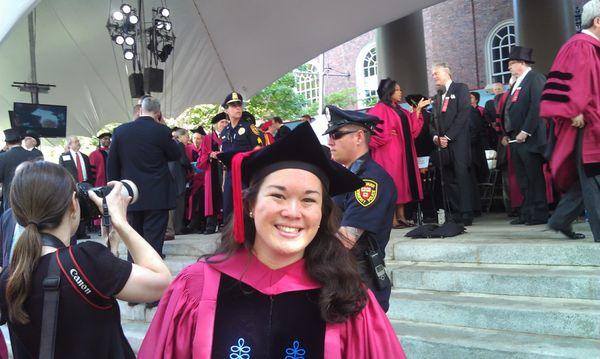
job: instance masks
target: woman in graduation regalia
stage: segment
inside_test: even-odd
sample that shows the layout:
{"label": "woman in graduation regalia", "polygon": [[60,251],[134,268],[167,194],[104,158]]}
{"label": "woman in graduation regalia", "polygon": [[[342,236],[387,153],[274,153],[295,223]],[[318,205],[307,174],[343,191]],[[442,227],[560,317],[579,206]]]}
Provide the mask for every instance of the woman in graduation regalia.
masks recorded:
{"label": "woman in graduation regalia", "polygon": [[414,225],[405,218],[404,204],[423,200],[423,194],[414,141],[422,130],[423,122],[422,109],[431,103],[429,99],[421,99],[412,113],[399,106],[402,99],[402,90],[396,81],[388,78],[381,80],[377,91],[380,101],[367,112],[378,117],[384,122],[378,126],[382,130],[373,136],[369,144],[372,158],[387,171],[393,179],[397,189],[396,213],[394,220],[394,228],[400,228]]}
{"label": "woman in graduation regalia", "polygon": [[[343,167],[327,158],[309,124],[304,122],[282,140],[260,150],[235,154],[227,153],[218,156],[232,169],[233,195],[233,220],[224,232],[220,249],[213,255],[185,269],[174,281],[162,300],[139,353],[139,358],[370,358],[405,358],[402,348],[386,315],[360,279],[355,262],[338,238],[339,216],[330,196],[356,190],[362,186],[362,180]],[[242,193],[242,184],[248,186]]]}

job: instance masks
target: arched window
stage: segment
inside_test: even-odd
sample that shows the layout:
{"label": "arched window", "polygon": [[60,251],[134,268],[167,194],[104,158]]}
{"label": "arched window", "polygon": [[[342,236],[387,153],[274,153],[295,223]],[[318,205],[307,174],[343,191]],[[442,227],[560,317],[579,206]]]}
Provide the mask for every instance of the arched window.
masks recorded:
{"label": "arched window", "polygon": [[378,70],[376,48],[374,41],[367,44],[360,52],[357,58],[356,65],[356,78],[357,98],[359,102],[359,107],[367,107],[373,105],[377,100]]}
{"label": "arched window", "polygon": [[309,103],[310,104],[318,102],[320,93],[319,88],[319,72],[316,66],[312,64],[308,63],[303,65],[294,71],[294,74],[296,78],[296,85],[298,93],[302,94]]}
{"label": "arched window", "polygon": [[516,43],[515,29],[513,20],[508,20],[500,23],[491,31],[486,44],[486,51],[488,82],[500,82],[506,84],[509,82],[511,76],[508,67],[507,60],[511,49]]}

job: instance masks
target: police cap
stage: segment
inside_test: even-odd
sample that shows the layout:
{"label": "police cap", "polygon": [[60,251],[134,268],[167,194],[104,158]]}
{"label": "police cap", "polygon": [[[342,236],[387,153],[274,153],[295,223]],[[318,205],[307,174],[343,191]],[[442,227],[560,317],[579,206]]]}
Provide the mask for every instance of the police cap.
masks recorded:
{"label": "police cap", "polygon": [[234,91],[226,96],[225,100],[223,101],[222,106],[224,108],[226,108],[230,105],[228,104],[239,102],[239,103],[243,103],[243,97],[239,93]]}

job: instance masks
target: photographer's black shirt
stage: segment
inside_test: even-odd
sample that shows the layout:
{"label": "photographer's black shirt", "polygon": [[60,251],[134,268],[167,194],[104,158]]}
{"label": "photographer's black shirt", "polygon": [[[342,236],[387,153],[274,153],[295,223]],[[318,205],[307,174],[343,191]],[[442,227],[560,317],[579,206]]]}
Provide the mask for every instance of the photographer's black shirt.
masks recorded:
{"label": "photographer's black shirt", "polygon": [[[120,322],[120,311],[114,296],[122,290],[132,270],[132,264],[116,257],[103,245],[93,242],[86,242],[72,246],[72,253],[77,263],[95,289],[103,295],[109,297],[112,305],[109,309],[98,309],[83,300],[61,272],[60,296],[55,348],[55,358],[136,358],[124,335]],[[34,273],[32,289],[24,307],[30,318],[30,323],[23,325],[9,322],[14,358],[38,358],[43,304],[43,290],[42,283],[47,274],[49,264],[54,252],[41,257]],[[3,317],[7,317],[7,310],[5,292],[8,273],[2,273],[0,288],[0,301]]]}

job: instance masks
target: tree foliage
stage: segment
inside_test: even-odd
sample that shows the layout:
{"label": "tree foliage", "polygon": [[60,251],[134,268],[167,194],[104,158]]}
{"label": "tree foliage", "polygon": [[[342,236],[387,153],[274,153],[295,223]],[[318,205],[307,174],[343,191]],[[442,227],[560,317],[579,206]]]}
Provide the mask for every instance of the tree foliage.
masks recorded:
{"label": "tree foliage", "polygon": [[347,109],[354,108],[357,102],[356,94],[356,90],[353,88],[346,88],[330,94],[325,97],[324,105],[332,105],[343,109]]}
{"label": "tree foliage", "polygon": [[300,116],[306,103],[306,99],[296,91],[296,80],[294,75],[291,71],[253,96],[246,105],[246,109],[258,118],[268,118],[274,116],[278,116],[285,120],[294,119]]}
{"label": "tree foliage", "polygon": [[167,125],[171,127],[176,126],[181,128],[192,129],[202,126],[205,130],[209,130],[211,126],[211,118],[217,114],[220,110],[220,105],[204,104],[203,105],[199,105],[189,108],[177,117],[173,119],[166,119]]}

